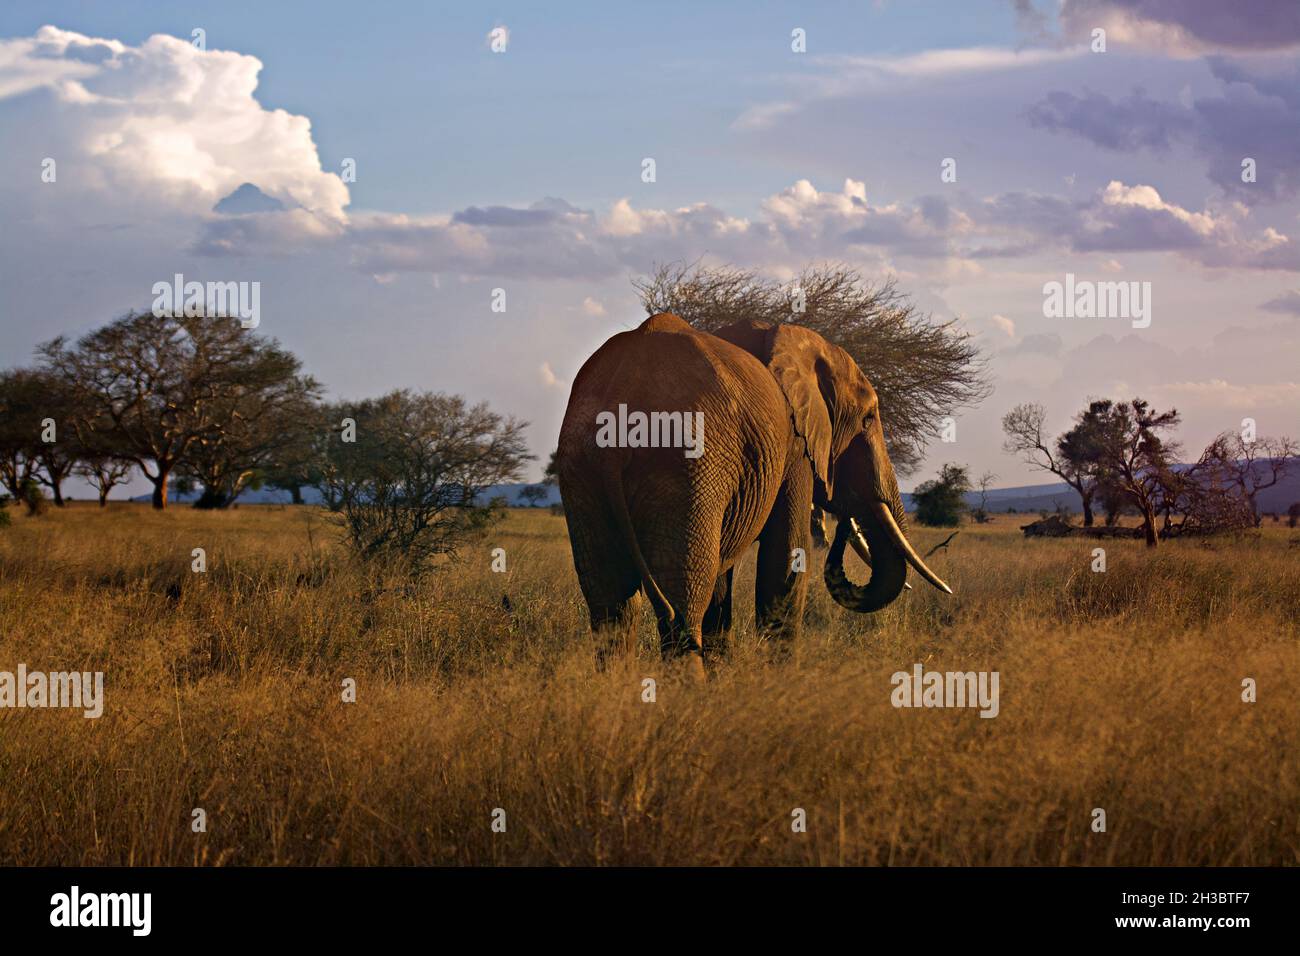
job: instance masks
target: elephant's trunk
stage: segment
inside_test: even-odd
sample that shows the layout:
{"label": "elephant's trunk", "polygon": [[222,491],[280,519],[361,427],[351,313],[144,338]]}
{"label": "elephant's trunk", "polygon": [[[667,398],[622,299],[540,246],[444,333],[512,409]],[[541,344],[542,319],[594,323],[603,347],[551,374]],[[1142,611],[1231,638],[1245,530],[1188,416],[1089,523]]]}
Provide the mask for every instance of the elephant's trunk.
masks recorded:
{"label": "elephant's trunk", "polygon": [[[849,544],[866,567],[872,567],[872,561],[869,548],[856,521],[850,518],[850,529]],[[911,590],[911,584],[904,582],[904,590]]]}
{"label": "elephant's trunk", "polygon": [[856,537],[856,530],[848,517],[841,518],[825,565],[824,578],[832,598],[843,607],[859,612],[876,611],[892,602],[906,586],[906,565],[910,564],[932,585],[947,593],[952,593],[949,587],[928,568],[907,540],[901,526],[907,519],[898,520],[893,512],[904,513],[896,492],[893,506],[878,500],[869,506],[859,522],[864,530],[872,559],[870,580],[860,587],[847,580],[843,569],[844,548]]}

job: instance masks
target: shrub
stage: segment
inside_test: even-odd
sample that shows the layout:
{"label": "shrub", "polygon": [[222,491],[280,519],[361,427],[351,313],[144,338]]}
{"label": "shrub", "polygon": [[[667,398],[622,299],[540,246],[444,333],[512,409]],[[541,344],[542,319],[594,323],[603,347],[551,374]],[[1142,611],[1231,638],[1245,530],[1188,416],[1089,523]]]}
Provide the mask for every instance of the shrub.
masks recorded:
{"label": "shrub", "polygon": [[27,478],[24,482],[21,489],[21,497],[29,515],[35,516],[43,514],[48,509],[48,500],[37,482],[34,478]]}
{"label": "shrub", "polygon": [[503,511],[496,502],[480,503],[481,494],[488,486],[517,479],[528,456],[522,434],[526,423],[492,413],[483,403],[469,408],[461,397],[399,390],[377,399],[343,405],[345,419],[354,422],[354,430],[343,424],[326,446],[321,489],[335,514],[354,553],[363,559],[399,559],[415,570],[437,555],[453,554],[459,544],[500,517]]}
{"label": "shrub", "polygon": [[916,509],[916,518],[920,524],[932,526],[950,527],[958,525],[962,515],[968,508],[964,497],[971,489],[966,467],[946,463],[942,468],[939,477],[922,483],[912,494]]}

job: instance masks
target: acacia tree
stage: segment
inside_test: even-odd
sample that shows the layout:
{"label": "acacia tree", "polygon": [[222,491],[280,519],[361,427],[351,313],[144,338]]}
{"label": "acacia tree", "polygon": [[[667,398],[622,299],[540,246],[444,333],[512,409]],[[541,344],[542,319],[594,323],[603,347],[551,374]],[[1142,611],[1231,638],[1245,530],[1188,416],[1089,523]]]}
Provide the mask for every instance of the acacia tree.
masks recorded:
{"label": "acacia tree", "polygon": [[37,369],[33,372],[36,395],[38,399],[39,431],[40,439],[33,450],[39,467],[34,473],[36,480],[50,489],[52,502],[58,507],[64,507],[62,487],[64,481],[73,473],[77,460],[77,450],[75,438],[77,423],[85,410],[80,406],[75,393],[46,371]]}
{"label": "acacia tree", "polygon": [[795,324],[811,329],[850,354],[870,380],[878,396],[889,454],[898,475],[915,473],[929,441],[938,436],[944,418],[977,403],[989,394],[986,365],[970,334],[960,329],[954,320],[940,323],[921,313],[891,279],[874,285],[849,266],[833,263],[806,267],[793,281],[782,282],[762,276],[756,271],[727,266],[709,267],[679,264],[658,266],[650,277],[633,281],[646,313],[672,312],[700,330],[712,332],[743,319]]}
{"label": "acacia tree", "polygon": [[1102,477],[1096,482],[1095,498],[1104,515],[1104,523],[1106,527],[1115,527],[1124,508],[1127,503],[1125,494],[1114,482]]}
{"label": "acacia tree", "polygon": [[297,364],[273,341],[243,328],[237,318],[158,315],[147,312],[129,314],[71,344],[60,336],[39,348],[44,366],[74,392],[85,406],[110,423],[116,447],[154,484],[153,507],[162,510],[167,504],[169,480],[197,443],[217,441],[231,426],[231,413],[251,390],[267,388],[282,379],[262,374],[269,364],[286,380],[296,376]]}
{"label": "acacia tree", "polygon": [[83,478],[96,489],[99,507],[103,508],[107,506],[108,496],[113,488],[126,483],[135,467],[132,461],[107,455],[92,455],[79,458],[74,468],[74,473]]}
{"label": "acacia tree", "polygon": [[399,559],[417,568],[436,555],[452,553],[469,534],[485,526],[498,512],[479,500],[487,486],[518,479],[529,456],[522,433],[527,424],[492,412],[484,403],[469,407],[461,397],[399,390],[376,399],[338,404],[331,409],[341,413],[329,439],[322,468],[322,493],[336,512],[352,550],[363,559]]}
{"label": "acacia tree", "polygon": [[199,435],[178,467],[178,475],[202,484],[203,491],[195,502],[195,508],[211,509],[228,507],[276,458],[282,447],[292,447],[300,441],[302,433],[316,427],[316,401],[321,387],[311,377],[299,375],[300,363],[293,355],[270,345],[250,356],[235,390],[218,400],[212,426]]}
{"label": "acacia tree", "polygon": [[110,419],[83,399],[77,402],[71,417],[73,472],[95,488],[100,508],[106,507],[109,494],[113,488],[126,482],[136,466],[122,451],[118,444],[118,436]]}
{"label": "acacia tree", "polygon": [[292,504],[303,504],[302,489],[319,486],[322,477],[321,468],[330,432],[330,407],[313,401],[309,406],[304,408],[297,421],[272,451],[270,462],[261,471],[268,486],[290,493]]}
{"label": "acacia tree", "polygon": [[1098,491],[1097,460],[1093,449],[1087,447],[1087,433],[1081,422],[1054,442],[1044,434],[1046,411],[1040,403],[1025,403],[1017,406],[1003,416],[1002,427],[1006,437],[1003,447],[1008,454],[1018,454],[1024,462],[1059,477],[1079,494],[1082,502],[1083,525],[1090,528],[1094,523],[1093,500]]}
{"label": "acacia tree", "polygon": [[40,484],[50,489],[51,499],[56,506],[63,507],[62,485],[72,472],[76,460],[72,440],[77,412],[75,398],[58,379],[39,369],[14,369],[0,375],[0,479],[15,497],[31,494],[17,490]]}
{"label": "acacia tree", "polygon": [[31,371],[15,369],[0,373],[0,481],[15,500],[22,500],[29,485],[34,480],[33,471],[38,465],[34,453],[34,447],[38,440],[39,423],[32,415],[33,396],[32,375]]}
{"label": "acacia tree", "polygon": [[1155,412],[1145,400],[1136,398],[1128,402],[1092,401],[1076,420],[1088,433],[1080,436],[1080,447],[1087,449],[1088,461],[1095,468],[1104,472],[1134,504],[1143,518],[1143,530],[1148,547],[1156,547],[1160,541],[1156,520],[1163,490],[1177,482],[1172,476],[1172,467],[1178,452],[1177,444],[1164,439],[1160,433],[1179,425],[1178,411]]}
{"label": "acacia tree", "polygon": [[548,487],[544,482],[539,484],[529,485],[523,488],[519,493],[519,497],[526,503],[528,507],[537,507],[546,499],[548,492]]}

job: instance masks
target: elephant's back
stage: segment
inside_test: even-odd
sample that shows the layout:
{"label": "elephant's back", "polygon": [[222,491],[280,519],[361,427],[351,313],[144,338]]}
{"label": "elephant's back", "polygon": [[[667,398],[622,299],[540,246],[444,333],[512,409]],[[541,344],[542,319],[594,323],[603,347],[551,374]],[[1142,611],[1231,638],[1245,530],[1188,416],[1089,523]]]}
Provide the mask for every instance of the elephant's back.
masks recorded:
{"label": "elephant's back", "polygon": [[683,561],[701,561],[711,569],[726,566],[757,537],[773,505],[793,444],[793,429],[787,404],[774,377],[758,359],[733,344],[694,329],[673,315],[653,316],[636,329],[615,335],[591,356],[575,378],[560,437],[556,463],[576,554],[596,550],[583,536],[601,537],[600,529],[626,519],[659,574],[680,575]]}
{"label": "elephant's back", "polygon": [[585,362],[575,378],[561,431],[561,455],[567,446],[591,448],[598,414],[616,411],[621,404],[631,411],[658,412],[699,412],[722,423],[749,415],[784,415],[784,401],[772,375],[754,356],[730,343],[697,330],[675,315],[663,313],[647,318],[638,328],[612,336]]}

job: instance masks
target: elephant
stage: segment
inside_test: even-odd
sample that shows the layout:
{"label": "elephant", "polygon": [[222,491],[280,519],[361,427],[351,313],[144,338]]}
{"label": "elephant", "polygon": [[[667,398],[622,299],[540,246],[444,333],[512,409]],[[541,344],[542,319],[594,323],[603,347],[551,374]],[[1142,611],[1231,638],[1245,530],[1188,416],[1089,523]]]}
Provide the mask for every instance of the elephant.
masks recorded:
{"label": "elephant", "polygon": [[[602,659],[631,649],[635,632],[630,609],[635,593],[643,592],[655,610],[664,658],[683,658],[696,677],[704,677],[704,653],[724,653],[732,614],[732,581],[736,562],[758,541],[755,607],[757,625],[789,648],[801,627],[808,583],[798,560],[811,550],[810,515],[815,505],[839,518],[824,570],[825,585],[837,604],[857,612],[874,612],[894,601],[905,587],[908,565],[941,592],[953,592],[924,562],[906,538],[906,516],[885,441],[875,390],[849,354],[803,326],[743,320],[711,334],[697,330],[676,315],[660,313],[609,339],[583,364],[572,386],[556,452],[557,473],[576,571]],[[848,581],[842,566],[845,546],[850,544],[872,568],[863,586]]]}

